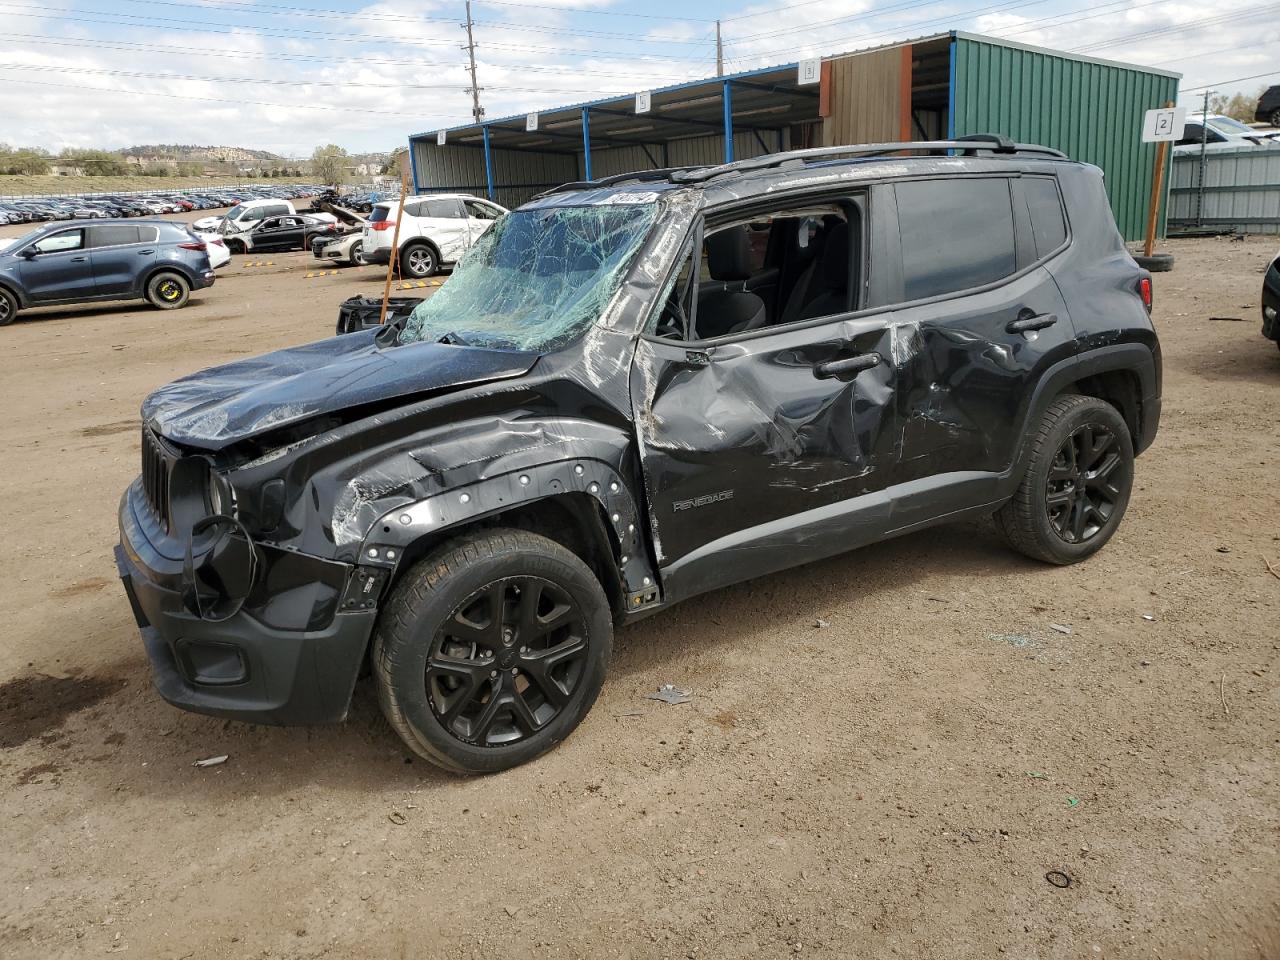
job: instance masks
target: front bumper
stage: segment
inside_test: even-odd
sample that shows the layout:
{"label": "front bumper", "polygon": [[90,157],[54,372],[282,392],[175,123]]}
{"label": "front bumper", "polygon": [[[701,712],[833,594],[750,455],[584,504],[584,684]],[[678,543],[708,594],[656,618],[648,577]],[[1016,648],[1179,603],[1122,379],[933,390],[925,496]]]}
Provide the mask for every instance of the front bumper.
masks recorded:
{"label": "front bumper", "polygon": [[120,503],[121,543],[114,548],[117,567],[152,665],[154,683],[162,698],[178,708],[209,715],[259,723],[290,725],[340,722],[345,716],[376,615],[374,608],[333,614],[323,626],[302,622],[297,630],[268,625],[246,607],[225,620],[213,623],[188,612],[181,599],[182,562],[162,554],[151,542],[137,513],[148,508],[140,500],[139,484],[132,485]]}

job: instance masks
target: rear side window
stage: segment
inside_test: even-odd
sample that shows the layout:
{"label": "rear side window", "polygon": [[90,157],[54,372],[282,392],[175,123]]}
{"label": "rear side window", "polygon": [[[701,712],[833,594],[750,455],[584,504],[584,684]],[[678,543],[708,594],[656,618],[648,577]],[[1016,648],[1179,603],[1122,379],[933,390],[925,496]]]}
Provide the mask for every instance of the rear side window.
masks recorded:
{"label": "rear side window", "polygon": [[1061,246],[1066,240],[1066,224],[1059,192],[1055,180],[1049,177],[1029,177],[1024,179],[1023,186],[1031,222],[1037,259],[1044,258]]}
{"label": "rear side window", "polygon": [[112,224],[114,225],[93,226],[89,228],[89,239],[91,247],[104,247],[139,243],[140,239],[140,228],[135,225]]}
{"label": "rear side window", "polygon": [[1006,178],[976,179],[956,179],[905,182],[895,185],[903,262],[904,300],[909,301],[953,293],[995,282],[1016,272],[1014,226],[1009,186]]}
{"label": "rear side window", "polygon": [[449,218],[464,219],[465,215],[461,203],[456,199],[442,199],[440,200],[429,200],[425,203],[426,211],[426,216],[434,218]]}

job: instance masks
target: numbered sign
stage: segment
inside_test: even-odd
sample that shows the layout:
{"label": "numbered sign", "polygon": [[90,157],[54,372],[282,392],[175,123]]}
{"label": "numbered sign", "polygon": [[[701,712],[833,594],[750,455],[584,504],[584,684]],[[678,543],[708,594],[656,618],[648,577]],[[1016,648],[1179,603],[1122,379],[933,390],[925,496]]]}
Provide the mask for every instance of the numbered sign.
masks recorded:
{"label": "numbered sign", "polygon": [[812,58],[799,61],[797,81],[799,85],[811,84],[820,82],[821,76],[821,58]]}
{"label": "numbered sign", "polygon": [[1186,108],[1162,108],[1149,110],[1145,113],[1142,134],[1142,142],[1176,141],[1182,137],[1185,125]]}
{"label": "numbered sign", "polygon": [[645,91],[636,93],[635,102],[635,113],[640,114],[650,112],[651,106],[651,95],[649,91]]}
{"label": "numbered sign", "polygon": [[532,112],[526,115],[526,132],[533,132],[538,130],[539,114],[536,112]]}
{"label": "numbered sign", "polygon": [[438,130],[436,141],[438,146],[442,146],[446,144],[447,135],[445,130]]}

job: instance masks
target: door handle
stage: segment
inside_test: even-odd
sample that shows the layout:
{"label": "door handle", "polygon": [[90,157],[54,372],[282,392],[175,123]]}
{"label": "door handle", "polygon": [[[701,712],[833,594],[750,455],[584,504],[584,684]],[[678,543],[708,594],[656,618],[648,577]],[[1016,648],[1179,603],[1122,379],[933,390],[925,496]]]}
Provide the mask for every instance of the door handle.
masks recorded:
{"label": "door handle", "polygon": [[1025,313],[1006,325],[1006,331],[1010,333],[1019,333],[1035,331],[1049,327],[1056,323],[1058,319],[1057,314],[1035,314]]}
{"label": "door handle", "polygon": [[878,366],[883,358],[874,352],[840,360],[829,361],[815,365],[814,370],[815,377],[822,379],[851,379],[861,372]]}
{"label": "door handle", "polygon": [[76,263],[85,262],[88,258],[84,256],[80,256],[71,258],[69,262]]}
{"label": "door handle", "polygon": [[153,255],[156,253],[155,249],[143,249],[145,250],[138,251],[138,255],[143,256],[149,255]]}

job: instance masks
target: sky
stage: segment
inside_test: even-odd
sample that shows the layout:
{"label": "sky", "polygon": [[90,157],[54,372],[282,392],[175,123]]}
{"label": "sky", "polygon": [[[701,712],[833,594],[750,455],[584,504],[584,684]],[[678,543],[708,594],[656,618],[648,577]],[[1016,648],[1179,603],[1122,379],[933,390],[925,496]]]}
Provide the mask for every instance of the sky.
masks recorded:
{"label": "sky", "polygon": [[[432,0],[0,0],[0,142],[15,146],[116,148],[145,143],[207,144],[265,149],[289,157],[309,156],[315,146],[333,141],[353,152],[384,151],[406,143],[408,135],[470,121],[463,1]],[[480,99],[492,118],[715,75],[715,20],[720,19],[726,73],[958,29],[1110,59],[1150,65],[1183,73],[1182,90],[1209,84],[1227,94],[1280,83],[1280,2],[1221,0],[1212,4],[1182,0],[941,0],[764,0],[760,2],[649,0],[472,0]],[[1182,104],[1196,106],[1198,93],[1187,93]]]}

